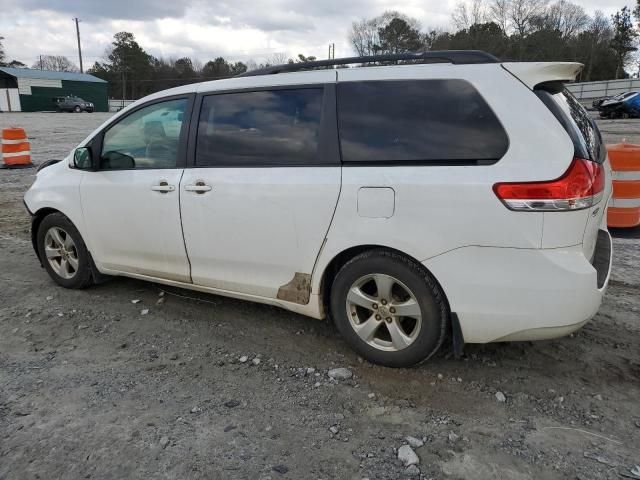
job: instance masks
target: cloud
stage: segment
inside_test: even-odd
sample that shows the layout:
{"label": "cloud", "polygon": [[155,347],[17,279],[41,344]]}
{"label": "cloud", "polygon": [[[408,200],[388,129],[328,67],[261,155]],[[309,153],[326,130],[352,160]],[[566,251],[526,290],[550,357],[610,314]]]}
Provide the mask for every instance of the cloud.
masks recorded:
{"label": "cloud", "polygon": [[[26,10],[46,10],[61,13],[94,21],[100,19],[121,19],[144,20],[171,17],[179,17],[183,16],[188,5],[187,1],[145,0],[100,0],[96,1],[84,0],[24,0],[20,3],[20,7]],[[2,10],[9,6],[7,0],[7,6],[3,6]]]}
{"label": "cloud", "polygon": [[[203,62],[221,56],[236,61],[263,61],[275,53],[285,53],[293,58],[299,53],[326,58],[328,45],[335,42],[337,56],[347,56],[353,53],[347,39],[348,30],[354,20],[376,16],[387,10],[397,10],[418,19],[424,28],[449,28],[451,12],[458,0],[328,0],[309,2],[304,0],[160,0],[22,0],[0,0],[0,35],[5,36],[4,45],[7,56],[32,65],[40,54],[64,55],[76,62],[77,56],[74,16],[81,18],[82,49],[86,67],[101,58],[118,31],[134,32],[139,44],[154,56],[174,57],[191,56]],[[578,2],[591,12],[598,8],[610,14],[620,7],[617,0],[587,0]]]}

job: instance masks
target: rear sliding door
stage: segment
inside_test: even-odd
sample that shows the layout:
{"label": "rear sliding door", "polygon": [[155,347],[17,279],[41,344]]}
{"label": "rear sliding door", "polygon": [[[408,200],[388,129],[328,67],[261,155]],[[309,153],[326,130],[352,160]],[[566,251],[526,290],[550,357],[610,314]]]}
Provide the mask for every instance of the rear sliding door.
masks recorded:
{"label": "rear sliding door", "polygon": [[[191,276],[194,284],[230,291],[307,304],[310,292],[309,279],[334,213],[340,189],[340,169],[335,112],[335,84],[329,83],[204,94],[200,99],[196,125],[191,140],[192,167],[186,169],[180,187],[182,222],[186,247],[191,264]],[[324,78],[335,80],[335,74],[316,72]]]}

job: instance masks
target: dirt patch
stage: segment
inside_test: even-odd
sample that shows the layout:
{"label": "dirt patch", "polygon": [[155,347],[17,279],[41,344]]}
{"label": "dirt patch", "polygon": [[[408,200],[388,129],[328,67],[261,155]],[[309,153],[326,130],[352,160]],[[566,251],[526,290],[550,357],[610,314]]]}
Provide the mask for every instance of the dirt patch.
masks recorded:
{"label": "dirt patch", "polygon": [[[614,240],[615,266],[611,287],[596,318],[576,334],[556,341],[467,346],[463,359],[454,360],[449,349],[419,368],[394,370],[373,366],[356,357],[330,325],[275,308],[165,287],[128,279],[116,279],[82,292],[58,288],[39,265],[30,245],[29,218],[20,200],[35,172],[0,170],[0,479],[156,478],[259,479],[392,479],[405,478],[618,479],[640,461],[640,240],[629,238]],[[36,162],[63,156],[102,119],[90,114],[0,114],[0,127],[13,122],[28,129]],[[419,474],[402,466],[395,453],[409,435],[423,443],[414,449],[420,459]],[[333,381],[326,373],[334,367],[348,367],[355,375],[349,380]]]}

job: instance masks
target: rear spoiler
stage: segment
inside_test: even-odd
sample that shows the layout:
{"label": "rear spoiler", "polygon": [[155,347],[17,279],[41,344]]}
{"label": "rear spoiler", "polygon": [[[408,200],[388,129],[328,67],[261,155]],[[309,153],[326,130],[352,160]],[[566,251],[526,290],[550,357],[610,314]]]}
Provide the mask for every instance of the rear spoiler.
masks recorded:
{"label": "rear spoiler", "polygon": [[532,90],[538,85],[542,83],[555,82],[573,82],[582,69],[584,65],[580,63],[572,62],[510,62],[501,64],[504,68]]}

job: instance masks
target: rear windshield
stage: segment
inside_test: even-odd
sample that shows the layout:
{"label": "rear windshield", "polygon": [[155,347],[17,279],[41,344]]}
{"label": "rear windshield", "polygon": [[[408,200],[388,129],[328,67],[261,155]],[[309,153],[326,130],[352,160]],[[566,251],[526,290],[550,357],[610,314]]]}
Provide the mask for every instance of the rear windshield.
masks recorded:
{"label": "rear windshield", "polygon": [[549,91],[545,89],[538,89],[536,94],[550,110],[562,125],[572,139],[577,157],[588,159],[600,163],[604,162],[606,155],[600,132],[597,126],[586,110],[570,92],[565,89],[559,92]]}

